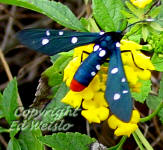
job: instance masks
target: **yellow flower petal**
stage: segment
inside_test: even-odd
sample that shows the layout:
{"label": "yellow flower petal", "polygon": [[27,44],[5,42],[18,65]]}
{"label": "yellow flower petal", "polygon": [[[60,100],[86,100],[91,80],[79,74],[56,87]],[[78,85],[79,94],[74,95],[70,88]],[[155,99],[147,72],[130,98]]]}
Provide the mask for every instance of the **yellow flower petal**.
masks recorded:
{"label": "yellow flower petal", "polygon": [[138,81],[135,85],[131,85],[131,88],[133,92],[135,92],[139,93],[141,90],[141,85],[143,85],[139,82]]}
{"label": "yellow flower petal", "polygon": [[120,43],[121,43],[120,48],[122,51],[125,50],[135,50],[142,49],[142,45],[135,43],[137,42],[125,40],[121,40]]}
{"label": "yellow flower petal", "polygon": [[138,7],[139,8],[143,8],[147,5],[153,1],[151,0],[130,0],[133,4],[134,5]]}
{"label": "yellow flower petal", "polygon": [[96,114],[96,111],[94,110],[82,110],[81,115],[87,119],[89,123],[93,123],[92,122],[96,123],[100,123],[101,122],[98,116],[97,115],[93,115],[91,114]]}
{"label": "yellow flower petal", "polygon": [[87,55],[89,54],[85,54],[83,51],[90,53],[94,50],[93,49],[94,44],[88,44],[90,45],[86,45],[78,47],[74,49],[74,53],[73,57],[80,57],[80,59],[83,53],[83,56],[82,61],[89,56]]}
{"label": "yellow flower petal", "polygon": [[138,123],[140,120],[140,114],[138,110],[133,110],[132,115],[130,122],[131,123]]}
{"label": "yellow flower petal", "polygon": [[75,108],[80,107],[82,101],[82,97],[79,93],[75,92],[74,92],[70,90],[66,95],[61,101],[62,102],[66,104],[68,104]]}
{"label": "yellow flower petal", "polygon": [[117,120],[117,117],[114,115],[113,115],[108,119],[108,123],[110,127],[110,128],[114,129],[118,128],[116,127],[119,126],[121,122],[118,118]]}
{"label": "yellow flower petal", "polygon": [[114,133],[116,136],[120,136],[127,135],[129,137],[131,134],[132,133],[139,127],[135,124],[130,124],[129,122],[126,126],[125,124],[125,129],[123,126],[118,128],[119,129],[116,129]]}
{"label": "yellow flower petal", "polygon": [[138,79],[138,77],[133,68],[126,65],[125,64],[124,68],[128,82],[132,85],[135,85],[137,83]]}
{"label": "yellow flower petal", "polygon": [[69,63],[64,70],[64,76],[63,81],[66,81],[66,85],[69,86],[70,86],[70,84],[72,80],[75,73],[80,65],[80,61],[81,61],[79,57],[76,57],[72,59]]}
{"label": "yellow flower petal", "polygon": [[141,70],[137,73],[138,75],[138,77],[142,80],[149,80],[151,77],[151,72],[148,70]]}
{"label": "yellow flower petal", "polygon": [[93,110],[93,108],[86,110],[82,110],[81,115],[82,113],[82,117],[83,115],[88,121],[90,123],[94,122],[95,123],[100,123],[102,121],[106,120],[108,118],[109,114],[109,109],[108,109],[104,107],[100,107],[98,108],[94,108]]}
{"label": "yellow flower petal", "polygon": [[133,132],[138,128],[137,123],[138,123],[140,119],[140,115],[138,111],[137,110],[133,110],[131,118],[131,120],[127,123],[120,120],[115,116],[113,114],[108,120],[108,126],[109,124],[110,128],[115,129],[114,135],[115,134],[116,136],[127,135],[129,137],[131,134]]}
{"label": "yellow flower petal", "polygon": [[139,51],[132,51],[134,58],[134,60],[137,66],[144,69],[154,70],[155,69],[153,64],[151,63],[150,58],[151,57],[148,57]]}

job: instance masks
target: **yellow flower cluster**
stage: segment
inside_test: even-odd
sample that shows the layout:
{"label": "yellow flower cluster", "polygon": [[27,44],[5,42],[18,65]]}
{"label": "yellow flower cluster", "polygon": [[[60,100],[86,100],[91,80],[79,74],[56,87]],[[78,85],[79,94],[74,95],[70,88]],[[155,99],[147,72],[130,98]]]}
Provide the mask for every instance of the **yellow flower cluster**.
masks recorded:
{"label": "yellow flower cluster", "polygon": [[[139,51],[142,47],[142,45],[140,45],[132,41],[122,40],[121,41],[121,48],[120,46],[122,53],[122,59],[124,67],[124,68],[128,82],[130,87],[133,92],[140,92],[141,82],[140,84],[139,80],[149,80],[151,76],[151,72],[148,70],[154,70],[154,67],[150,60],[150,57],[148,57],[141,52]],[[126,50],[129,50],[127,53]]]}
{"label": "yellow flower cluster", "polygon": [[133,5],[137,6],[139,8],[143,8],[147,5],[153,1],[151,0],[129,0],[131,1]]}
{"label": "yellow flower cluster", "polygon": [[[108,104],[105,99],[104,96],[104,92],[106,88],[107,72],[108,68],[102,65],[100,70],[96,75],[87,88],[80,92],[75,92],[70,90],[67,94],[62,100],[62,102],[70,105],[75,108],[79,108],[82,104],[83,109],[81,113],[89,122],[90,123],[100,123],[100,122],[105,120],[109,117],[109,113]],[[146,80],[150,78],[150,72],[146,69],[154,69],[153,65],[151,64],[150,59],[143,54],[139,51],[136,50],[143,48],[142,47],[142,46],[134,42],[130,41],[122,40],[121,43],[121,50],[131,50],[131,52],[122,52],[122,58],[124,65],[125,72],[130,86],[133,91],[140,91],[138,90],[140,86],[139,84],[138,86],[138,79],[142,79]],[[81,63],[81,55],[83,61],[86,57],[87,59],[88,54],[84,54],[83,51],[90,53],[94,50],[93,49],[94,44],[88,44],[90,45],[83,46],[76,48],[75,47],[73,59],[71,60],[67,66],[64,71],[64,80],[69,87],[74,75]],[[128,135],[128,136],[134,131],[137,129],[137,124],[139,121],[140,116],[139,116],[137,111],[133,111],[133,114],[131,119],[129,123],[125,123],[121,121],[113,115],[109,118],[108,123],[111,128],[116,129],[115,131],[115,135],[119,136],[120,135]],[[142,69],[136,67],[138,66],[142,68]],[[141,70],[144,69],[146,70]]]}

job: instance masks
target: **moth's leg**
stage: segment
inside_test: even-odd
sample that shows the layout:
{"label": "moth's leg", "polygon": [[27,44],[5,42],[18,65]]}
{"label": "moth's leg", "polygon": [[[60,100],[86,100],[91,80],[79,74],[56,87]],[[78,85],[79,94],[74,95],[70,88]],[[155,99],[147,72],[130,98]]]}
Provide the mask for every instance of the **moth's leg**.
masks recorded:
{"label": "moth's leg", "polygon": [[83,51],[81,57],[81,62],[83,62],[83,55],[85,54],[89,55],[90,53],[86,51]]}
{"label": "moth's leg", "polygon": [[125,50],[121,51],[121,53],[130,52],[134,63],[136,67],[142,70],[144,70],[144,69],[137,65],[135,60],[134,57],[134,56],[131,50]]}

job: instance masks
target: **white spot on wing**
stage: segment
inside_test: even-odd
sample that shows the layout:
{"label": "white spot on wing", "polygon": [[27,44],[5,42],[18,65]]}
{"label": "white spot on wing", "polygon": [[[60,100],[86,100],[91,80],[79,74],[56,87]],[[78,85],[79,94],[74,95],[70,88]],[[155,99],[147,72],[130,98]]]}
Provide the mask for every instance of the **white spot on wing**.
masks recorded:
{"label": "white spot on wing", "polygon": [[47,37],[48,36],[50,36],[50,31],[48,29],[46,32]]}
{"label": "white spot on wing", "polygon": [[59,35],[63,35],[63,31],[59,31],[58,35],[59,33]]}
{"label": "white spot on wing", "polygon": [[105,50],[101,50],[99,54],[100,57],[102,57],[106,55],[106,51]]}
{"label": "white spot on wing", "polygon": [[122,94],[123,93],[124,94],[128,93],[128,90],[123,90]]}
{"label": "white spot on wing", "polygon": [[120,47],[120,43],[118,41],[116,44],[116,47]]}
{"label": "white spot on wing", "polygon": [[98,34],[102,35],[106,32],[101,32]]}
{"label": "white spot on wing", "polygon": [[118,72],[118,68],[114,68],[111,70],[111,74],[116,74]]}
{"label": "white spot on wing", "polygon": [[100,70],[100,65],[98,65],[100,64],[96,65],[96,69],[99,70]]}
{"label": "white spot on wing", "polygon": [[97,74],[95,72],[91,72],[91,75],[94,76]]}
{"label": "white spot on wing", "polygon": [[126,80],[127,79],[123,78],[122,77],[121,82],[125,82]]}
{"label": "white spot on wing", "polygon": [[77,37],[72,37],[71,42],[72,43],[74,44],[77,43],[78,39]]}
{"label": "white spot on wing", "polygon": [[94,47],[94,51],[96,51],[100,48],[99,45],[95,45]]}
{"label": "white spot on wing", "polygon": [[121,96],[119,93],[115,93],[113,99],[115,100],[119,100]]}
{"label": "white spot on wing", "polygon": [[42,39],[42,45],[47,45],[45,44],[49,43],[49,39]]}

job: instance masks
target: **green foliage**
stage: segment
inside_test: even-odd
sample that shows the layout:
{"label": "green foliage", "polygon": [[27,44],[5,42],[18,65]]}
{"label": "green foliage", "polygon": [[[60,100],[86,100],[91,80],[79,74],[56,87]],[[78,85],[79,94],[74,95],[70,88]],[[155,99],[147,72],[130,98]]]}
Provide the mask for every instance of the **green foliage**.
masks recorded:
{"label": "green foliage", "polygon": [[4,116],[2,109],[2,104],[3,96],[0,91],[0,118],[3,118]]}
{"label": "green foliage", "polygon": [[80,22],[71,11],[69,8],[61,3],[53,1],[43,0],[11,0],[3,1],[5,0],[0,0],[1,3],[9,4],[18,6],[27,8],[43,14],[49,17],[58,23],[68,28],[80,31],[86,31]]}
{"label": "green foliage", "polygon": [[152,9],[153,10],[149,12],[149,15],[153,18],[157,17],[160,13],[162,8],[162,4],[161,6],[156,7]]}
{"label": "green foliage", "polygon": [[18,90],[17,87],[17,83],[16,79],[13,79],[8,85],[6,89],[4,90],[3,95],[1,106],[2,111],[4,116],[5,116],[5,119],[9,122],[7,123],[11,124],[13,120],[16,120],[16,118],[14,114],[15,111],[18,106],[17,99]]}
{"label": "green foliage", "polygon": [[[27,150],[25,149],[30,150],[44,150],[43,144],[40,142],[39,141],[37,138],[41,136],[42,134],[40,130],[38,129],[39,130],[30,131],[32,130],[22,131],[19,135],[19,142],[22,150]],[[16,150],[18,149],[13,149]]]}
{"label": "green foliage", "polygon": [[141,88],[141,92],[137,93],[136,92],[132,92],[132,96],[133,96],[135,100],[141,103],[145,103],[144,102],[148,95],[151,90],[151,80],[143,81],[145,80],[140,80],[141,85],[142,83]]}
{"label": "green foliage", "polygon": [[11,138],[8,144],[7,150],[22,150],[17,139],[15,138]]}
{"label": "green foliage", "polygon": [[88,136],[83,134],[83,135],[79,133],[59,133],[55,134],[46,136],[39,137],[39,140],[43,143],[50,147],[54,148],[56,150],[65,150],[66,147],[66,150],[89,150],[89,144],[92,144],[90,143],[95,142],[95,139],[91,138]]}
{"label": "green foliage", "polygon": [[93,0],[93,14],[97,22],[103,30],[108,32],[111,31],[115,31],[122,30],[124,29],[126,24],[126,20],[125,19],[121,13],[121,9],[122,11],[124,8],[124,6],[121,0],[103,0]]}
{"label": "green foliage", "polygon": [[42,121],[47,123],[52,122],[54,121],[63,119],[63,118],[68,115],[66,114],[70,111],[69,107],[71,107],[61,102],[61,99],[65,96],[68,91],[69,90],[65,84],[66,83],[62,83],[57,91],[55,96],[51,101],[46,107],[45,110],[47,111],[55,108],[56,110],[60,110],[62,112],[67,111],[67,113],[61,113],[57,114],[59,116],[54,118],[51,117],[51,113],[47,113],[47,114],[43,116]]}
{"label": "green foliage", "polygon": [[159,97],[163,100],[163,75],[160,82]]}
{"label": "green foliage", "polygon": [[159,53],[160,54],[161,53],[162,55],[163,51],[163,33],[159,34],[158,36],[158,34],[154,34],[151,36],[150,37],[148,41],[151,46],[153,47],[154,51],[154,52],[158,54]]}
{"label": "green foliage", "polygon": [[159,54],[155,53],[153,54],[155,55],[153,55],[151,60],[153,65],[154,65],[155,69],[156,70],[162,72],[163,72],[163,56]]}
{"label": "green foliage", "polygon": [[152,95],[149,95],[146,100],[146,101],[148,108],[150,108],[152,110],[156,110],[158,106],[159,106],[162,101],[162,99],[160,97]]}
{"label": "green foliage", "polygon": [[163,109],[162,107],[158,114],[160,120],[163,125]]}
{"label": "green foliage", "polygon": [[72,58],[72,54],[70,53],[61,53],[63,54],[58,54],[58,56],[56,58],[52,57],[53,61],[53,65],[43,72],[42,75],[43,78],[47,78],[48,82],[48,86],[51,87],[53,95],[52,97],[54,97],[57,91],[62,83],[63,79],[63,73],[64,69],[67,65],[68,63]]}

